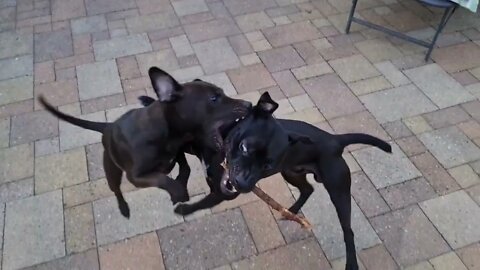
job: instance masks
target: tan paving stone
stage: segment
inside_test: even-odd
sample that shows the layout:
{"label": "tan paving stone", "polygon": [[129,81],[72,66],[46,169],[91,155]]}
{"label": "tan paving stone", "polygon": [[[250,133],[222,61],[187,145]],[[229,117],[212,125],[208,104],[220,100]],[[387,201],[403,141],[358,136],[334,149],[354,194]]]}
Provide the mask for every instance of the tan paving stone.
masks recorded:
{"label": "tan paving stone", "polygon": [[284,94],[288,97],[290,97],[305,93],[305,92],[293,75],[290,71],[280,71],[282,72],[272,73],[273,77]]}
{"label": "tan paving stone", "polygon": [[450,73],[472,68],[477,67],[480,60],[480,47],[472,42],[465,43],[449,47],[439,48],[433,51],[432,55],[432,59],[442,67],[446,71]]}
{"label": "tan paving stone", "polygon": [[448,170],[450,174],[457,182],[462,188],[467,188],[469,187],[480,183],[480,178],[473,170],[468,164],[465,164]]}
{"label": "tan paving stone", "polygon": [[67,254],[76,253],[85,251],[91,248],[95,248],[96,246],[94,223],[92,205],[89,203],[66,209],[64,214],[65,222],[65,226],[66,246]]}
{"label": "tan paving stone", "polygon": [[444,194],[449,193],[455,190],[459,189],[459,187],[455,180],[454,180],[440,164],[429,152],[416,156],[412,157],[411,160],[415,165],[422,173],[422,174],[432,186],[438,194]]}
{"label": "tan paving stone", "polygon": [[313,102],[307,94],[304,94],[300,95],[292,97],[289,98],[289,101],[292,106],[296,111],[300,111],[306,109],[312,108],[314,107],[314,103]]}
{"label": "tan paving stone", "polygon": [[[62,204],[62,195],[60,190],[55,191],[7,203],[6,209],[5,224],[3,268],[7,270],[21,268],[30,266],[65,256],[63,217]],[[34,237],[25,238],[25,235],[36,236]]]}
{"label": "tan paving stone", "polygon": [[398,269],[397,265],[386,249],[383,245],[377,245],[377,246],[361,251],[359,255],[361,259],[363,264],[367,269],[376,270],[393,270]]}
{"label": "tan paving stone", "polygon": [[228,36],[241,33],[234,20],[225,18],[220,18],[222,19],[218,19],[206,22],[193,24],[189,24],[184,26],[185,32],[192,43],[204,41]]}
{"label": "tan paving stone", "polygon": [[152,232],[114,243],[109,245],[103,246],[99,248],[99,260],[101,269],[136,269],[140,264],[142,269],[156,269],[161,270],[165,269],[162,259],[162,255],[158,239],[156,233]]}
{"label": "tan paving stone", "polygon": [[5,183],[33,176],[34,164],[34,148],[33,144],[25,144],[16,146],[10,148],[0,149],[0,160],[3,160],[0,164],[0,183]]}
{"label": "tan paving stone", "polygon": [[362,80],[351,83],[348,83],[349,88],[358,96],[359,95],[369,94],[370,93],[390,88],[393,86],[382,76],[377,76],[379,77],[375,77]]}
{"label": "tan paving stone", "polygon": [[317,242],[311,238],[310,239],[291,244],[277,249],[260,254],[257,256],[246,259],[232,264],[233,269],[280,269],[327,269],[329,268],[329,264]]}
{"label": "tan paving stone", "polygon": [[244,32],[248,32],[274,26],[274,25],[271,19],[267,16],[265,12],[261,11],[263,12],[251,13],[239,16],[238,15],[235,19],[240,29]]}
{"label": "tan paving stone", "polygon": [[33,178],[28,178],[23,180],[19,180],[0,185],[0,203],[3,203],[16,200],[22,199],[28,197],[33,196],[34,192],[34,183]]}
{"label": "tan paving stone", "polygon": [[262,61],[270,72],[276,72],[280,71],[294,68],[305,65],[305,63],[298,53],[296,52],[294,48],[290,46],[285,47],[277,48],[260,52],[258,54]]}
{"label": "tan paving stone", "polygon": [[423,213],[418,206],[413,206],[370,219],[372,223],[386,247],[390,252],[397,263],[402,266],[408,266],[449,251],[448,245]]}
{"label": "tan paving stone", "polygon": [[431,264],[432,264],[435,270],[442,270],[453,269],[464,270],[468,270],[464,264],[462,262],[455,252],[450,252],[434,258],[433,258],[429,260]]}
{"label": "tan paving stone", "polygon": [[9,146],[10,130],[10,118],[2,118],[4,119],[0,119],[0,148],[5,148]]}
{"label": "tan paving stone", "polygon": [[225,5],[228,9],[232,15],[236,16],[237,15],[256,12],[269,8],[278,6],[274,0],[247,0],[239,2],[234,0],[225,0]]}
{"label": "tan paving stone", "polygon": [[294,68],[291,70],[294,75],[297,79],[298,80],[306,79],[319,76],[330,73],[334,73],[333,72],[332,68],[325,62],[321,62],[323,63],[307,65],[302,67]]}
{"label": "tan paving stone", "polygon": [[165,28],[177,26],[180,22],[173,11],[168,11],[156,14],[151,14],[126,18],[125,21],[128,29],[130,33],[140,33],[152,31]]}
{"label": "tan paving stone", "polygon": [[198,59],[204,70],[206,74],[213,74],[236,68],[241,65],[239,60],[226,38],[221,38],[219,39],[211,40],[193,44],[193,48]]}
{"label": "tan paving stone", "polygon": [[381,62],[402,57],[402,53],[388,41],[380,39],[375,39],[371,40],[367,40],[359,42],[355,44],[356,48],[370,61],[373,63]]}
{"label": "tan paving stone", "polygon": [[479,217],[480,213],[480,208],[468,195],[465,191],[461,190],[436,198],[420,203],[421,208],[443,236],[452,248],[459,248],[479,241],[480,237],[480,232],[476,229],[480,221]]}
{"label": "tan paving stone", "polygon": [[64,152],[47,156],[37,157],[35,161],[35,177],[36,181],[35,188],[35,193],[44,193],[44,192],[88,181],[85,151],[82,147],[77,149],[71,150]]}
{"label": "tan paving stone", "polygon": [[338,75],[346,82],[352,82],[373,77],[380,75],[380,73],[376,70],[374,66],[370,64],[366,58],[361,55],[356,55],[349,57],[343,58],[330,61],[329,63]]}
{"label": "tan paving stone", "polygon": [[0,105],[5,105],[26,100],[33,98],[33,76],[24,76],[22,77],[16,78],[0,81],[0,97],[1,95]]}
{"label": "tan paving stone", "polygon": [[[305,80],[300,83],[312,99],[323,115],[328,119],[363,111],[364,107],[348,88],[336,74],[327,74],[322,76]],[[337,102],[343,104],[343,106],[336,106]]]}
{"label": "tan paving stone", "polygon": [[285,244],[284,240],[281,233],[269,208],[263,201],[257,201],[241,206],[242,212],[256,247],[259,252],[263,252],[277,247]]}
{"label": "tan paving stone", "polygon": [[390,122],[383,124],[382,125],[382,126],[385,130],[393,139],[397,139],[413,135],[411,131],[409,129],[402,121],[398,120],[396,121]]}
{"label": "tan paving stone", "polygon": [[[48,102],[54,106],[59,106],[71,103],[78,101],[79,97],[78,98],[77,81],[75,80],[68,80],[64,81],[40,84],[41,85],[35,85],[35,97],[37,97],[42,94]],[[34,105],[36,110],[44,108],[40,104],[37,98],[35,98],[35,104]]]}
{"label": "tan paving stone", "polygon": [[477,243],[460,249],[456,251],[458,256],[459,256],[465,266],[470,270],[478,270],[480,267],[480,243]]}
{"label": "tan paving stone", "polygon": [[246,67],[242,67],[237,69],[227,71],[227,74],[238,92],[239,93],[244,93],[272,86],[276,84],[272,77],[263,64],[257,64]]}
{"label": "tan paving stone", "polygon": [[313,25],[308,21],[303,21],[290,24],[283,25],[277,26],[270,28],[264,29],[263,32],[270,43],[275,47],[280,47],[285,45],[292,44],[304,41],[316,39],[321,37],[321,35]]}
{"label": "tan paving stone", "polygon": [[319,64],[325,62],[325,61],[322,56],[318,50],[315,46],[317,44],[313,43],[318,40],[318,39],[311,42],[307,41],[299,43],[294,44],[293,46],[308,65],[317,64]]}
{"label": "tan paving stone", "polygon": [[368,178],[364,173],[356,173],[352,175],[352,183],[351,192],[356,201],[359,206],[363,211],[367,217],[376,216],[390,211],[390,209]]}
{"label": "tan paving stone", "polygon": [[405,270],[434,270],[433,266],[428,262],[430,261],[426,261],[419,263],[405,268]]}
{"label": "tan paving stone", "polygon": [[415,134],[420,134],[432,130],[432,128],[428,123],[423,116],[415,116],[409,118],[403,119],[404,124]]}
{"label": "tan paving stone", "polygon": [[405,153],[406,155],[410,157],[416,155],[426,152],[426,149],[422,142],[418,140],[418,138],[414,136],[410,136],[412,137],[408,137],[397,140],[396,142]]}

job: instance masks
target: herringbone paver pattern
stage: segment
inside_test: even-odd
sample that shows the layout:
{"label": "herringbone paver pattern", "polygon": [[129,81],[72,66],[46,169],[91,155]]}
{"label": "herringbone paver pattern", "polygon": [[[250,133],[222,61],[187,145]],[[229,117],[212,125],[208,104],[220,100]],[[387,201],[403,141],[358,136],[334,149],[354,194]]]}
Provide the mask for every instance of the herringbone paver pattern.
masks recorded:
{"label": "herringbone paver pattern", "polygon": [[[312,232],[301,230],[296,224],[282,220],[252,193],[185,218],[175,215],[165,192],[153,189],[137,190],[125,180],[122,188],[133,212],[129,221],[121,216],[103,175],[100,135],[59,121],[43,110],[36,100],[40,93],[61,110],[91,120],[112,121],[127,110],[139,106],[136,96],[152,93],[147,71],[152,64],[169,71],[180,81],[202,78],[223,88],[227,94],[255,102],[263,91],[269,91],[279,104],[278,117],[304,120],[331,132],[367,132],[389,141],[393,145],[394,155],[387,155],[373,148],[359,145],[347,147],[344,155],[352,171],[352,222],[362,269],[480,269],[480,39],[480,17],[461,8],[455,13],[440,38],[430,61],[424,62],[424,49],[355,25],[348,36],[344,32],[351,0],[1,0],[0,5],[0,269],[223,269],[343,269],[345,252],[339,221],[325,190],[319,184],[302,211],[315,226]],[[358,12],[363,18],[427,39],[432,38],[441,11],[426,8],[411,0],[359,0]],[[261,187],[284,205],[291,204],[298,192],[276,175],[260,182]],[[194,157],[188,157],[192,170],[189,187],[192,200],[198,200],[208,192],[201,165]]]}

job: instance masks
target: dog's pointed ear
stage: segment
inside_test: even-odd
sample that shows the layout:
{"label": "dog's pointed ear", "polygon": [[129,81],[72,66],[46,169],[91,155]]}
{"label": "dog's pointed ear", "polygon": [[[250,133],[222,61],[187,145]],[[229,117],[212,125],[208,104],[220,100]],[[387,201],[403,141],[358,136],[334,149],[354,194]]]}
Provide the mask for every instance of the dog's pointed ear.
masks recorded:
{"label": "dog's pointed ear", "polygon": [[289,134],[288,136],[288,140],[290,145],[293,145],[300,142],[306,144],[313,144],[313,142],[309,137],[296,134]]}
{"label": "dog's pointed ear", "polygon": [[198,78],[194,79],[194,81],[197,81],[202,82],[204,81]]}
{"label": "dog's pointed ear", "polygon": [[161,102],[169,102],[174,101],[182,95],[181,90],[181,86],[174,78],[164,71],[156,67],[151,67],[148,72],[153,87],[156,94],[158,98]]}
{"label": "dog's pointed ear", "polygon": [[279,105],[271,98],[268,92],[264,92],[261,96],[257,103],[256,108],[257,111],[267,114],[271,115],[277,109]]}
{"label": "dog's pointed ear", "polygon": [[143,106],[146,107],[148,106],[154,102],[155,102],[155,98],[154,100],[152,97],[141,95],[143,96],[139,96],[138,99]]}

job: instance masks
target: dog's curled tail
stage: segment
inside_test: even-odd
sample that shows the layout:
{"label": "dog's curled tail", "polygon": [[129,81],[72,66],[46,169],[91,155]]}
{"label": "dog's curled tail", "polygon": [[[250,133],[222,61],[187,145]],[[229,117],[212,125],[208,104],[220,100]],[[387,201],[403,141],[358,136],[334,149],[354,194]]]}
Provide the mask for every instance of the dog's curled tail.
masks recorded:
{"label": "dog's curled tail", "polygon": [[350,133],[348,134],[342,134],[338,135],[337,134],[339,143],[343,146],[343,148],[351,144],[364,144],[371,145],[377,147],[386,152],[391,153],[392,153],[392,149],[391,145],[387,142],[376,137],[367,134],[359,133]]}
{"label": "dog's curled tail", "polygon": [[100,132],[103,132],[108,123],[95,122],[81,119],[77,118],[74,117],[63,113],[54,108],[51,104],[48,103],[42,95],[40,95],[39,98],[39,102],[51,113],[61,119],[74,125],[79,126],[83,128]]}

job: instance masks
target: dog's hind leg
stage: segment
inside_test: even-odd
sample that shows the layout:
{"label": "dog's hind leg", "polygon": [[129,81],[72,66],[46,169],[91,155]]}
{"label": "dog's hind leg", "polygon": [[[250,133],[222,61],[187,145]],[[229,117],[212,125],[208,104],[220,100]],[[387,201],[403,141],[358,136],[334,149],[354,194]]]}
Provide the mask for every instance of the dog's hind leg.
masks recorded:
{"label": "dog's hind leg", "polygon": [[299,197],[296,201],[289,209],[290,212],[297,214],[313,192],[314,190],[313,186],[309,183],[306,178],[306,174],[297,174],[293,172],[287,171],[282,171],[281,174],[284,179],[290,184],[294,186],[299,189],[300,193]]}
{"label": "dog's hind leg", "polygon": [[190,176],[191,170],[187,161],[184,153],[183,152],[179,152],[177,156],[176,161],[179,165],[179,172],[175,180],[176,181],[178,182],[184,187],[186,196],[182,201],[188,201],[189,197],[187,188],[189,176]]}
{"label": "dog's hind leg", "polygon": [[124,217],[129,218],[130,216],[130,212],[129,207],[127,203],[124,198],[120,188],[122,177],[123,171],[113,162],[108,153],[104,150],[103,158],[104,168],[108,184],[110,188],[115,195],[117,199],[119,208],[121,213]]}
{"label": "dog's hind leg", "polygon": [[346,250],[346,270],[358,270],[358,265],[357,261],[353,230],[351,228],[351,192],[350,194],[351,181],[349,168],[343,159],[336,159],[323,162],[320,165],[322,169],[321,177],[325,187],[335,208],[342,228]]}

